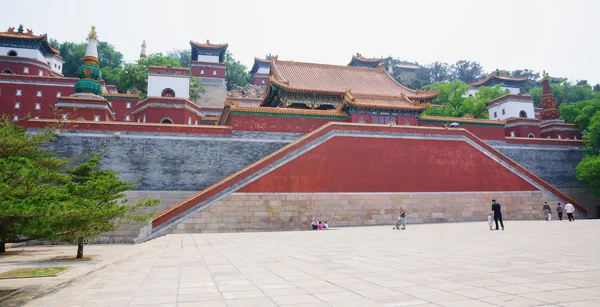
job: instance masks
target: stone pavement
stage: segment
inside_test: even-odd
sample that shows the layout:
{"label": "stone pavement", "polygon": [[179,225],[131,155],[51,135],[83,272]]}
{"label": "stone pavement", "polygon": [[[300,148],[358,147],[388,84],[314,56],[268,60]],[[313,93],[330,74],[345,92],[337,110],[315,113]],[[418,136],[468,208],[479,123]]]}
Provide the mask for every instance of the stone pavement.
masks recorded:
{"label": "stone pavement", "polygon": [[579,220],[573,223],[566,221],[506,221],[506,231],[489,231],[487,222],[411,225],[404,231],[392,230],[391,226],[344,228],[319,231],[169,235],[126,249],[112,265],[78,277],[60,290],[29,302],[26,306],[199,306],[204,307],[227,306],[312,306],[362,306],[462,306],[600,306],[600,220]]}

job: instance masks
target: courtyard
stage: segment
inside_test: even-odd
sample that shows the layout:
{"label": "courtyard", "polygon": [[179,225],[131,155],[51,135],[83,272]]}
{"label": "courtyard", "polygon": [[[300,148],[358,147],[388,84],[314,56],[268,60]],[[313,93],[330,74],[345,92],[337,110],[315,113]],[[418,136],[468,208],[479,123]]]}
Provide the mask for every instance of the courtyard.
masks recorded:
{"label": "courtyard", "polygon": [[[392,230],[392,226],[338,228],[316,231],[167,235],[139,245],[86,245],[85,253],[100,255],[92,261],[67,263],[74,268],[56,277],[0,280],[0,289],[23,288],[21,292],[0,304],[4,306],[189,306],[215,307],[256,306],[345,306],[448,306],[600,306],[600,241],[598,220],[554,221],[505,221],[506,231],[490,231],[486,222],[408,225],[407,230]],[[0,257],[0,272],[25,266],[47,265],[42,259],[52,256],[75,253],[75,246],[33,246],[15,249],[24,252]]]}

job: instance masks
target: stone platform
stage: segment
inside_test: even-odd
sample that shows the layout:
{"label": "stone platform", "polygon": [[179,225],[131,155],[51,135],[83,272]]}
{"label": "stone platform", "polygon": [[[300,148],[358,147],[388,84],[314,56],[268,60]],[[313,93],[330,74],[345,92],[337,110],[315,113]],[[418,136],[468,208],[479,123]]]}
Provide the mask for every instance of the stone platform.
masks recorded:
{"label": "stone platform", "polygon": [[490,231],[486,222],[454,223],[409,225],[405,231],[392,230],[391,225],[383,226],[338,228],[319,231],[169,235],[126,249],[109,265],[75,278],[60,289],[30,302],[26,306],[200,306],[205,307],[224,306],[311,306],[361,306],[462,306],[600,306],[600,253],[599,220],[555,221],[507,221],[505,231]]}

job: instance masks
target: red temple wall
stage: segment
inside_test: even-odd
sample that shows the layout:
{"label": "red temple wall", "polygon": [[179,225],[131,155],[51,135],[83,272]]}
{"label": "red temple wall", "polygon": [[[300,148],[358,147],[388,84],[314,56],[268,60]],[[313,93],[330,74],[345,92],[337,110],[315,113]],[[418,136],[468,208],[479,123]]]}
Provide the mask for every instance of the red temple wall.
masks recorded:
{"label": "red temple wall", "polygon": [[[472,133],[479,138],[486,140],[504,140],[505,136],[504,127],[502,126],[479,126],[462,124],[457,127],[467,130]],[[443,127],[442,123],[438,124],[426,123],[420,122],[418,126],[431,127]]]}
{"label": "red temple wall", "polygon": [[[50,76],[51,74],[49,68],[41,67],[43,64],[40,63],[39,66],[26,63],[22,63],[4,62],[0,61],[0,73],[6,69],[10,69],[14,74],[23,74],[28,75],[39,76],[39,71],[42,71],[43,76]],[[29,68],[29,72],[25,74],[24,70],[25,66]]]}
{"label": "red temple wall", "polygon": [[[74,130],[108,131],[122,132],[124,131],[133,132],[173,133],[198,134],[218,134],[231,135],[231,128],[220,126],[192,126],[172,125],[143,123],[121,122],[92,122],[88,121],[84,122],[74,121],[68,123],[67,129]],[[43,128],[49,125],[53,121],[39,120],[31,120],[28,125],[29,128]]]}
{"label": "red temple wall", "polygon": [[[192,75],[198,77],[203,78],[201,77],[210,78],[220,78],[224,79],[225,77],[225,66],[216,68],[217,67],[212,67],[204,66],[203,67],[200,63],[201,66],[192,66],[191,69]],[[201,70],[204,70],[204,74],[201,74]],[[213,71],[216,71],[216,75],[213,75]],[[210,65],[214,65],[216,64],[212,64]]]}
{"label": "red temple wall", "polygon": [[299,192],[455,192],[478,191],[533,191],[537,189],[466,142],[433,140],[354,137],[337,137],[333,138],[242,188],[239,192],[271,192],[276,193]]}
{"label": "red temple wall", "polygon": [[[355,113],[351,115],[350,121],[356,123],[361,123],[361,117],[362,119],[362,123],[369,124],[386,124],[390,122],[390,121],[394,121],[397,125],[404,125],[413,126],[417,125],[417,121],[416,116],[397,116],[383,115],[361,114],[357,114]],[[377,117],[377,120],[374,118]],[[383,119],[383,122],[380,120]]]}
{"label": "red temple wall", "polygon": [[[268,83],[268,75],[255,75],[253,79],[253,84],[258,86],[262,86],[265,87]],[[264,83],[261,82],[264,81]]]}
{"label": "red temple wall", "polygon": [[[32,117],[38,116],[41,118],[54,118],[54,114],[52,111],[51,106],[55,104],[57,99],[57,92],[61,92],[61,96],[68,96],[74,93],[74,82],[66,82],[62,85],[57,86],[40,84],[23,84],[3,83],[7,79],[6,76],[0,79],[0,114],[18,115],[22,119],[28,114]],[[17,89],[22,89],[22,95],[17,97],[16,93]],[[20,109],[15,109],[15,102],[20,102]],[[40,110],[35,110],[35,104],[40,102]],[[42,91],[42,97],[37,97],[37,91]]]}
{"label": "red temple wall", "polygon": [[196,120],[200,123],[200,117],[193,113],[189,111],[184,109],[168,108],[150,108],[136,114],[135,121],[139,118],[141,123],[145,114],[146,118],[146,123],[154,123],[159,124],[163,119],[168,118],[172,119],[174,124],[187,125],[188,123],[188,118],[192,116],[192,126]]}
{"label": "red temple wall", "polygon": [[100,116],[100,121],[104,122],[109,121],[113,121],[112,117],[108,114],[110,113],[106,110],[96,109],[92,109],[76,108],[75,110],[72,108],[62,108],[59,114],[69,114],[67,119],[73,120],[77,120],[81,119],[87,121],[94,121],[94,116]]}
{"label": "red temple wall", "polygon": [[535,138],[540,138],[541,134],[539,126],[527,126],[523,126],[505,127],[505,136],[511,136],[511,132],[514,131],[515,133],[514,137],[529,137],[529,134],[532,133],[535,135]]}
{"label": "red temple wall", "polygon": [[304,133],[310,132],[329,122],[335,121],[340,122],[346,122],[346,119],[342,118],[338,120],[334,119],[324,118],[297,117],[277,116],[244,115],[241,114],[231,114],[229,125],[235,130],[250,131],[277,132]]}
{"label": "red temple wall", "polygon": [[[126,116],[129,115],[130,117],[130,121],[134,121],[135,117],[132,113],[135,109],[135,107],[138,101],[136,100],[109,97],[105,97],[111,104],[113,109],[116,114],[115,115],[117,121],[126,121]],[[127,103],[130,103],[130,108],[127,108]]]}
{"label": "red temple wall", "polygon": [[572,140],[576,138],[576,139],[580,140],[581,136],[579,132],[577,131],[551,131],[547,132],[543,132],[541,135],[542,138],[546,138],[550,137],[552,139],[558,139],[559,135],[561,139],[570,139]]}

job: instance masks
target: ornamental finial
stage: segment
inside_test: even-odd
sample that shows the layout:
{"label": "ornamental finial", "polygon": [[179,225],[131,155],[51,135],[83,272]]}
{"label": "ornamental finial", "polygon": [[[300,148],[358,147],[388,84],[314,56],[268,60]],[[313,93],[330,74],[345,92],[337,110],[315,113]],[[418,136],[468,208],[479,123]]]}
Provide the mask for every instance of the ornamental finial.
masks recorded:
{"label": "ornamental finial", "polygon": [[93,39],[97,40],[98,39],[96,29],[95,31],[95,26],[92,26],[90,31],[88,35],[88,40]]}
{"label": "ornamental finial", "polygon": [[548,75],[544,69],[542,76],[543,74],[543,78],[548,78]]}

